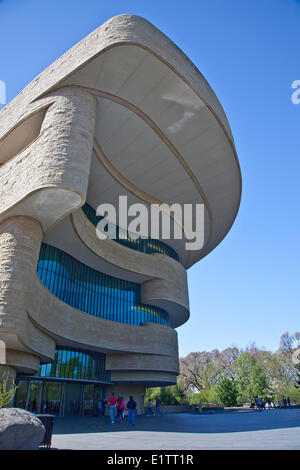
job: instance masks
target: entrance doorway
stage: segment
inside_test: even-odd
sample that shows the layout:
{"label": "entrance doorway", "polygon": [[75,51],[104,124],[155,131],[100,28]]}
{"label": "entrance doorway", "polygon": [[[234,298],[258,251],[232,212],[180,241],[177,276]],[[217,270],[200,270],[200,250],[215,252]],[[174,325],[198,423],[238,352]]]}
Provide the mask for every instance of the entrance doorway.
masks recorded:
{"label": "entrance doorway", "polygon": [[35,413],[40,413],[41,411],[42,386],[43,385],[41,381],[31,381],[30,383],[30,387],[28,399],[27,410],[32,412]]}
{"label": "entrance doorway", "polygon": [[73,382],[69,381],[51,381],[35,379],[25,380],[18,380],[18,387],[15,398],[15,406],[22,408],[35,413],[50,414],[58,416],[97,416],[98,412],[98,404],[100,399],[103,399],[104,393],[104,388],[103,384]]}
{"label": "entrance doorway", "polygon": [[60,415],[60,409],[62,397],[62,383],[58,382],[44,382],[44,386],[43,390],[41,412],[46,413],[52,414],[58,416]]}
{"label": "entrance doorway", "polygon": [[76,416],[81,415],[82,390],[81,384],[75,383],[65,383],[64,401],[64,405],[63,416]]}

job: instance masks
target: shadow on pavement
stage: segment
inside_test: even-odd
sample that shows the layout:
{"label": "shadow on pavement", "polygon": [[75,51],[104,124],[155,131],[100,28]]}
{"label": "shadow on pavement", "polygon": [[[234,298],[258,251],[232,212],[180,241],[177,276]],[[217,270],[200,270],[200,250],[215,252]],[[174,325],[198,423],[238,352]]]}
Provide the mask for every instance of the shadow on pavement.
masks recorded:
{"label": "shadow on pavement", "polygon": [[135,427],[130,426],[127,416],[122,424],[117,423],[111,424],[108,417],[73,417],[55,418],[54,430],[53,434],[72,434],[95,433],[106,433],[135,431],[152,432],[193,433],[228,433],[290,428],[299,427],[300,421],[300,409],[288,409],[286,410],[265,410],[261,412],[226,413],[222,413],[211,415],[202,414],[198,415],[188,413],[184,414],[169,414],[162,416],[137,416]]}

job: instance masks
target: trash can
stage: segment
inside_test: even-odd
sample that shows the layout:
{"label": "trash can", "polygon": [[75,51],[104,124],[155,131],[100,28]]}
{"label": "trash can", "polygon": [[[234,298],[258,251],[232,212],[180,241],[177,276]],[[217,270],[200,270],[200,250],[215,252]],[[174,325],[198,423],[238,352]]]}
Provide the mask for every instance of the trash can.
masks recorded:
{"label": "trash can", "polygon": [[42,422],[42,423],[45,428],[45,435],[43,440],[40,444],[39,447],[43,447],[49,449],[50,449],[51,445],[53,429],[54,421],[54,415],[46,414],[39,414],[35,416]]}

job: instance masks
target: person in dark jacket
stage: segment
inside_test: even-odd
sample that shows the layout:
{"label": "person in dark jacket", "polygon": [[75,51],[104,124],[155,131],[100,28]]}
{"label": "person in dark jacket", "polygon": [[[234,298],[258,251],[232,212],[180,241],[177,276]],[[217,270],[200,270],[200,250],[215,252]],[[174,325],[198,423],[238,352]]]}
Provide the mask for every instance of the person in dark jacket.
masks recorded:
{"label": "person in dark jacket", "polygon": [[160,410],[161,401],[157,396],[156,400],[155,413],[156,416],[161,415],[162,415],[162,414]]}
{"label": "person in dark jacket", "polygon": [[132,396],[130,396],[128,401],[127,406],[129,417],[129,424],[132,424],[130,425],[135,426],[135,422],[136,406],[136,402],[134,401]]}

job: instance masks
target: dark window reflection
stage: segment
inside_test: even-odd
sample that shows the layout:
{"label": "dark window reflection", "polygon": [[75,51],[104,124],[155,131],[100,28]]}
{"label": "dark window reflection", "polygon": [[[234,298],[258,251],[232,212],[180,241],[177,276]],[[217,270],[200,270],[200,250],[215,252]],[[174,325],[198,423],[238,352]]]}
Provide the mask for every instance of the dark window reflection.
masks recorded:
{"label": "dark window reflection", "polygon": [[39,413],[40,411],[41,396],[42,386],[42,382],[40,381],[31,381],[30,383],[30,387],[28,403],[27,409],[32,412],[35,413]]}
{"label": "dark window reflection", "polygon": [[53,383],[45,382],[43,390],[42,402],[41,409],[42,413],[46,414],[50,414],[59,415],[60,411],[61,398],[62,388],[62,383]]}
{"label": "dark window reflection", "polygon": [[18,387],[16,392],[15,405],[17,408],[21,408],[25,409],[26,408],[26,404],[28,388],[28,381],[19,380],[18,383]]}

